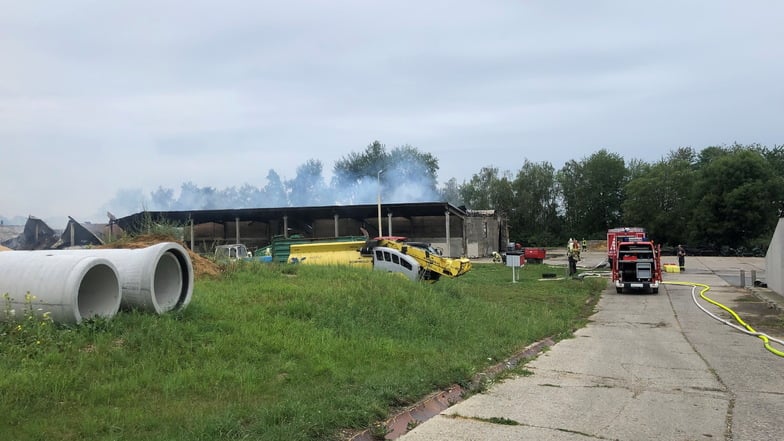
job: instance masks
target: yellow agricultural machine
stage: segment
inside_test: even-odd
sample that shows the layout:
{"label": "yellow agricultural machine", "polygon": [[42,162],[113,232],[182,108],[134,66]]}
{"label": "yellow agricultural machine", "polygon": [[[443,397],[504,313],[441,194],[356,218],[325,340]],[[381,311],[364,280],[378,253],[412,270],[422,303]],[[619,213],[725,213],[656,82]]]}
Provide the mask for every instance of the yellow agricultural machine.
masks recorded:
{"label": "yellow agricultural machine", "polygon": [[380,237],[363,241],[325,242],[306,244],[292,244],[289,259],[290,263],[313,264],[344,264],[371,267],[375,270],[404,274],[408,279],[435,282],[442,276],[457,277],[471,270],[471,261],[466,258],[446,258],[429,244],[417,242],[408,242],[404,237]]}

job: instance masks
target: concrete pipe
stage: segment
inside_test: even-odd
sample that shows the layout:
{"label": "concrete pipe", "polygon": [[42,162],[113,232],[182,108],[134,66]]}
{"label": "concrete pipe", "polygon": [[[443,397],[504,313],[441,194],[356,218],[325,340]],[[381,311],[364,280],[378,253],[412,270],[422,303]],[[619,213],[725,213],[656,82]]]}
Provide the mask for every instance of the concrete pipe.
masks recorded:
{"label": "concrete pipe", "polygon": [[11,251],[0,253],[0,295],[8,295],[7,302],[0,311],[0,319],[4,320],[23,319],[28,310],[35,316],[42,318],[46,312],[54,322],[68,324],[78,323],[87,318],[98,317],[111,318],[119,311],[121,294],[118,271],[113,263],[107,259],[88,255],[66,255],[56,252]]}
{"label": "concrete pipe", "polygon": [[162,314],[172,310],[183,309],[189,304],[192,296],[194,277],[193,266],[187,250],[179,244],[172,242],[166,242],[139,249],[98,249],[66,250],[60,251],[69,254],[85,254],[109,259],[116,267],[119,273],[122,292],[121,307],[125,309],[138,309]]}

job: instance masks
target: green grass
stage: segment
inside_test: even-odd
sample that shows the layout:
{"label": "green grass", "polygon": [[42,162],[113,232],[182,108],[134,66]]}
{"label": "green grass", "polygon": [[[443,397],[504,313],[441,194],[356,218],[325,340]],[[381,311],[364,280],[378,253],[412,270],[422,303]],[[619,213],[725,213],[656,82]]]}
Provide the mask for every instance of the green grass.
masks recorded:
{"label": "green grass", "polygon": [[162,316],[126,311],[109,320],[93,321],[71,328],[49,326],[36,329],[34,339],[18,331],[14,324],[0,324],[0,439],[17,440],[313,440],[338,439],[342,429],[364,429],[385,418],[393,408],[411,404],[432,391],[455,383],[467,385],[473,375],[545,336],[563,338],[582,325],[598,292],[607,284],[602,280],[536,282],[545,266],[529,266],[521,271],[521,281],[511,284],[511,269],[498,264],[475,265],[472,271],[457,279],[444,279],[433,285],[413,283],[395,275],[345,267],[257,265],[239,265],[219,279],[197,280],[191,305],[184,311]]}

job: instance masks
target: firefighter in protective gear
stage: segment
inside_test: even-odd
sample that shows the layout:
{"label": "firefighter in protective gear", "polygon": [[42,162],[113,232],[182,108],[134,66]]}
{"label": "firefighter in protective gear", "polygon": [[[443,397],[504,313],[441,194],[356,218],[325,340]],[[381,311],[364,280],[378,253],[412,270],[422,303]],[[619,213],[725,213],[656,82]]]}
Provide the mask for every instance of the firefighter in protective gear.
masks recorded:
{"label": "firefighter in protective gear", "polygon": [[579,243],[570,238],[567,244],[567,255],[569,268],[569,276],[571,277],[577,274],[577,261],[580,261]]}

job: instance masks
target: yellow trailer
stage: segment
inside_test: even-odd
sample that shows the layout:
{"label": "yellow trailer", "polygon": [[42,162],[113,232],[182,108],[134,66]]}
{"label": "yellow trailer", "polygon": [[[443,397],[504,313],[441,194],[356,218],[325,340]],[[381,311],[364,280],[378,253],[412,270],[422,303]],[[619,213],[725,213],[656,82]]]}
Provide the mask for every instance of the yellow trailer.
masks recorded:
{"label": "yellow trailer", "polygon": [[314,243],[292,244],[290,247],[289,263],[332,265],[350,265],[362,267],[372,268],[373,264],[372,257],[363,255],[359,252],[366,243],[363,239],[362,241],[333,242]]}

